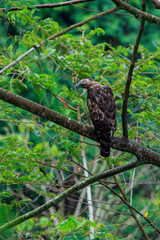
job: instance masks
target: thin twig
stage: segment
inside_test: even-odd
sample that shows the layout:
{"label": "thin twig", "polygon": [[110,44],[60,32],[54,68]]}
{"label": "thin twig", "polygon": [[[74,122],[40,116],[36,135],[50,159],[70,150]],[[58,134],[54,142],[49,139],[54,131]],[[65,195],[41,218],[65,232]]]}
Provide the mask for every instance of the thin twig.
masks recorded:
{"label": "thin twig", "polygon": [[[97,136],[93,127],[90,127],[83,124],[78,123],[78,122],[59,113],[44,106],[17,95],[1,88],[0,89],[0,99],[13,105],[21,108],[40,117],[42,117],[59,125],[72,131],[82,135],[91,139],[95,141],[99,141],[98,140]],[[154,152],[150,149],[145,147],[138,143],[134,141],[118,137],[112,137],[111,140],[111,147],[121,151],[128,152],[136,156],[140,163],[145,164],[152,164],[156,166],[160,166],[160,156],[158,153]]]}
{"label": "thin twig", "polygon": [[[132,207],[130,207],[132,205],[126,205],[128,206],[130,210],[131,214],[135,220],[137,224],[139,227],[139,228],[143,235],[146,240],[149,240],[149,238],[144,230],[144,229],[141,223],[138,219],[134,212]],[[114,179],[116,184],[122,195],[126,203],[127,202],[129,204],[128,200],[125,194],[118,181],[116,177],[117,176],[113,176]],[[154,228],[155,230],[155,227]]]}
{"label": "thin twig", "polygon": [[14,66],[23,59],[29,55],[33,52],[38,48],[39,48],[45,44],[46,42],[46,40],[52,40],[70,31],[87,23],[101,17],[112,13],[117,11],[120,8],[116,7],[106,11],[93,16],[80,22],[73,25],[55,34],[48,38],[44,41],[38,44],[34,47],[34,46],[26,52],[20,56],[15,60],[11,63],[7,65],[7,66],[0,70],[0,74],[4,73],[7,70]]}
{"label": "thin twig", "polygon": [[[141,21],[140,28],[138,34],[137,39],[135,43],[133,52],[131,60],[130,67],[129,69],[127,78],[125,87],[125,91],[123,101],[122,118],[123,137],[128,138],[128,134],[127,117],[127,112],[128,100],[130,89],[131,82],[132,80],[133,72],[136,60],[137,60],[137,55],[138,49],[142,36],[144,28],[145,23],[145,19],[142,19]],[[142,3],[142,9],[145,13],[146,9],[146,5],[144,0]]]}
{"label": "thin twig", "polygon": [[76,208],[74,214],[75,216],[79,216],[80,215],[80,211],[82,206],[82,204],[84,204],[83,198],[84,200],[85,198],[86,192],[86,188],[84,188],[81,192],[81,193],[77,202]]}
{"label": "thin twig", "polygon": [[[71,109],[75,111],[76,111],[77,108],[74,107],[69,104],[73,104],[77,106],[77,104],[75,103],[70,102],[69,100],[65,99],[64,98],[59,96],[53,92],[51,90],[51,95],[58,99],[60,101],[62,102],[60,103],[64,103],[62,104],[67,103],[67,109],[69,107]],[[49,92],[49,89],[44,86],[43,85],[38,83],[34,83],[34,84],[43,89],[47,91],[48,90]]]}
{"label": "thin twig", "polygon": [[150,23],[158,24],[159,26],[160,22],[160,17],[158,17],[152,14],[150,14],[144,11],[142,11],[136,8],[131,5],[126,3],[125,1],[119,0],[112,0],[112,2],[113,2],[122,9],[124,9],[129,12],[135,16],[135,18],[140,19],[144,19],[148,21]]}
{"label": "thin twig", "polygon": [[[89,220],[92,222],[94,222],[93,205],[92,201],[91,186],[89,185],[86,190],[87,190],[87,198],[89,214]],[[87,177],[85,178],[89,177],[89,175],[86,156],[84,145],[83,142],[83,137],[84,136],[80,135],[81,154],[82,158],[83,166],[85,168],[84,175]],[[92,226],[90,226],[90,239],[93,239],[94,238],[93,233],[94,235],[94,227]],[[78,120],[81,124],[81,122],[80,108],[78,105],[77,108]]]}
{"label": "thin twig", "polygon": [[[27,10],[31,10],[34,8],[38,8],[38,9],[45,8],[49,8],[62,7],[64,6],[77,4],[87,2],[94,1],[96,0],[73,0],[75,1],[70,1],[58,3],[49,4],[45,4],[33,5],[33,8],[31,7],[24,6],[22,7],[13,7],[8,10],[9,11],[14,11],[21,10],[25,8],[29,9]],[[0,8],[1,11],[5,11],[7,9],[5,8]]]}
{"label": "thin twig", "polygon": [[[125,204],[128,206],[131,212],[132,217],[134,218],[138,225],[138,226],[142,232],[145,238],[145,239],[149,240],[149,239],[145,232],[141,223],[136,216],[134,212],[134,211],[138,213],[142,218],[146,220],[149,224],[151,226],[159,233],[160,233],[160,229],[156,228],[156,226],[147,218],[142,214],[135,208],[131,205],[130,205],[126,196],[118,181],[117,180],[116,176],[114,174],[113,178],[115,179],[115,182],[121,192],[123,197],[122,197],[117,193],[113,190],[111,189],[113,188],[108,187],[104,181],[102,182],[100,179],[98,182],[105,187],[109,189],[113,193],[121,199],[124,203]],[[83,168],[87,174],[86,178],[87,176],[89,177],[88,173],[89,174],[94,177],[93,173],[92,173],[86,168],[86,164],[84,167],[83,165]],[[73,159],[72,161],[74,162]]]}
{"label": "thin twig", "polygon": [[114,192],[114,196],[115,194],[120,200],[121,198],[121,201],[136,212],[144,219],[148,222],[150,226],[152,226],[155,230],[156,231],[160,234],[160,229],[159,229],[153,225],[153,223],[140,212],[135,208],[128,203],[128,201],[127,201],[116,192],[111,188],[107,185],[105,184],[103,183],[105,182],[99,181],[102,185],[109,189],[113,194]]}
{"label": "thin twig", "polygon": [[63,192],[56,197],[47,202],[39,207],[17,218],[1,226],[0,227],[0,233],[6,231],[6,230],[18,225],[23,222],[29,219],[38,215],[47,210],[51,207],[55,206],[55,204],[56,204],[72,194],[82,189],[95,182],[100,180],[120,173],[132,169],[137,166],[142,165],[139,163],[135,160],[135,161],[130,162],[121,166],[115,167],[114,169],[110,169],[106,171],[95,176],[91,176],[90,178],[83,180],[83,181],[76,184]]}
{"label": "thin twig", "polygon": [[130,195],[130,205],[132,205],[133,189],[134,181],[135,173],[136,169],[133,169],[133,171],[131,183],[130,190],[131,190]]}
{"label": "thin twig", "polygon": [[[108,187],[104,181],[99,180],[98,182],[103,186],[107,188],[115,195],[125,203],[123,204],[126,204],[129,208],[131,212],[132,217],[134,218],[143,234],[144,234],[145,238],[145,239],[149,240],[149,239],[144,230],[142,225],[139,221],[134,212],[134,211],[138,213],[142,218],[146,220],[149,224],[151,226],[159,233],[160,233],[160,229],[156,228],[156,226],[147,218],[137,210],[137,209],[130,205],[126,196],[118,181],[117,180],[116,175],[113,176],[113,177],[115,180],[115,182],[117,186],[121,192],[123,197],[122,197],[112,189],[113,188]],[[93,176],[93,174],[87,170],[88,173],[92,176]]]}

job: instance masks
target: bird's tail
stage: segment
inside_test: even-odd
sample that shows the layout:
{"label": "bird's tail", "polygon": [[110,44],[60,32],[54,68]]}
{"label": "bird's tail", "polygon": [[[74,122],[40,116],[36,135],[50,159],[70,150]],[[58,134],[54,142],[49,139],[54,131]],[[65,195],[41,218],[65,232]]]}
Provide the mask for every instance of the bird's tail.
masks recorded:
{"label": "bird's tail", "polygon": [[110,131],[108,132],[102,132],[98,133],[99,137],[100,145],[100,153],[102,157],[108,157],[110,154],[110,141],[111,133]]}

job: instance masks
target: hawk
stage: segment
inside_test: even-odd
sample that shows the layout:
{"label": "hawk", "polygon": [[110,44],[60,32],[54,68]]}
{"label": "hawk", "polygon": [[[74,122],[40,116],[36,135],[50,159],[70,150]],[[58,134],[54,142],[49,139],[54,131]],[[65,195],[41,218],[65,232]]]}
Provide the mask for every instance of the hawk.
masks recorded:
{"label": "hawk", "polygon": [[115,132],[117,127],[116,116],[116,107],[114,98],[113,93],[110,87],[106,85],[101,85],[101,84],[91,80],[92,79],[83,79],[78,83],[76,85],[76,89],[79,88],[86,88],[87,90],[87,104],[90,116],[95,129],[100,143],[100,153],[102,157],[108,157],[110,153],[110,143],[111,131]]}

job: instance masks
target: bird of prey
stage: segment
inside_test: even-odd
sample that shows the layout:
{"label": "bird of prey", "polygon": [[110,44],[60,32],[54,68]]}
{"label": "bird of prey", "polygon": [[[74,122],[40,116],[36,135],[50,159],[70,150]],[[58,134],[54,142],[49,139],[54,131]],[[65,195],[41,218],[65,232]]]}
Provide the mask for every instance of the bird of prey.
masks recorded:
{"label": "bird of prey", "polygon": [[100,143],[100,153],[102,157],[108,157],[110,153],[110,143],[111,131],[115,132],[117,127],[116,116],[116,107],[114,98],[113,93],[110,87],[106,85],[101,85],[101,84],[91,80],[92,79],[83,79],[78,83],[76,85],[76,89],[79,88],[86,88],[87,90],[87,104],[90,116],[95,129]]}

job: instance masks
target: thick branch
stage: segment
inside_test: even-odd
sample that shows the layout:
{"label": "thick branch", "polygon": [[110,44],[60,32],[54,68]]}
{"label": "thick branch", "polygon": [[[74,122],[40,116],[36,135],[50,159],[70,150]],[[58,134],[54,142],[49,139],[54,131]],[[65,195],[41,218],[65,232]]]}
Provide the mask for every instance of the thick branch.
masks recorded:
{"label": "thick branch", "polygon": [[[76,4],[81,3],[92,1],[96,1],[94,0],[75,0],[73,1],[65,2],[57,3],[49,4],[45,4],[33,5],[34,8],[39,8],[37,9],[44,8],[51,8],[60,7],[68,5],[72,5]],[[12,11],[23,10],[21,9],[26,8],[30,10],[32,9],[32,8],[24,6],[22,7],[13,7],[8,10],[8,11]],[[3,8],[0,8],[1,11],[5,11],[7,9]]]}
{"label": "thick branch", "polygon": [[[141,22],[140,27],[137,38],[135,43],[133,52],[132,56],[129,70],[125,87],[125,91],[123,101],[122,118],[122,122],[123,136],[127,138],[128,138],[128,134],[127,119],[127,112],[128,100],[130,89],[130,87],[132,79],[133,72],[135,65],[135,64],[137,57],[138,49],[142,36],[144,28],[145,23],[145,19],[142,19]],[[142,1],[142,10],[145,11],[146,11],[146,5],[145,1]]]}
{"label": "thick branch", "polygon": [[[0,89],[0,99],[13,105],[21,108],[25,110],[38,116],[42,117],[59,125],[68,129],[84,136],[93,140],[98,141],[98,140],[97,136],[93,127],[90,127],[83,124],[81,124],[76,121],[48,108],[34,102],[26,99],[1,88]],[[160,155],[154,152],[149,149],[144,147],[138,143],[134,141],[128,140],[124,138],[113,137],[111,140],[111,144],[112,148],[122,151],[131,153],[135,155],[138,159],[138,160],[143,163],[150,164],[148,163],[158,166],[160,166]]]}
{"label": "thick branch", "polygon": [[[87,19],[73,25],[53,35],[46,40],[52,40],[70,31],[87,23],[91,21],[101,17],[107,15],[116,11],[120,8],[116,7],[114,8],[109,10],[98,14]],[[40,48],[43,44],[45,44],[46,41],[44,41],[36,45],[36,47],[33,47],[23,54],[16,59],[16,60],[9,64],[7,66],[0,70],[0,74],[4,73],[5,71],[9,69],[15,65],[30,54],[34,51],[35,51],[36,48]]]}
{"label": "thick branch", "polygon": [[115,4],[121,8],[122,8],[134,15],[136,18],[143,19],[147,20],[149,23],[160,24],[160,18],[156,16],[142,11],[128,4],[121,0],[112,0]]}
{"label": "thick branch", "polygon": [[81,182],[76,184],[72,187],[62,193],[53,199],[52,199],[41,206],[21,216],[16,219],[11,221],[12,222],[7,223],[0,227],[0,233],[5,231],[10,228],[16,226],[21,223],[27,220],[40,214],[64,199],[65,198],[76,192],[81,189],[82,189],[91,184],[95,182],[108,177],[113,176],[120,173],[134,168],[140,165],[142,165],[136,161],[134,161],[123,165],[106,171],[102,173],[95,176],[93,176]]}

